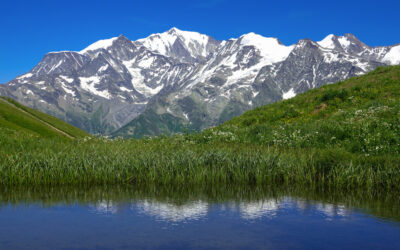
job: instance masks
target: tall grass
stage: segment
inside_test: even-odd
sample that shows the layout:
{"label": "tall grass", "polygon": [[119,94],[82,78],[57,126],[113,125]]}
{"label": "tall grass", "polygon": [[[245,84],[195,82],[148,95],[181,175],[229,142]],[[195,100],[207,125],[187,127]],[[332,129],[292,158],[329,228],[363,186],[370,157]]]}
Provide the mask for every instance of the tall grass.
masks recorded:
{"label": "tall grass", "polygon": [[0,185],[46,185],[91,184],[143,183],[185,185],[190,184],[227,184],[231,183],[259,185],[276,183],[281,184],[324,185],[345,188],[365,187],[370,188],[400,188],[400,157],[385,155],[368,157],[352,154],[340,149],[279,149],[262,145],[237,144],[225,143],[194,143],[185,136],[176,136],[171,138],[164,138],[133,140],[116,140],[98,139],[78,140],[69,142],[32,138],[17,138],[13,137],[0,147]]}

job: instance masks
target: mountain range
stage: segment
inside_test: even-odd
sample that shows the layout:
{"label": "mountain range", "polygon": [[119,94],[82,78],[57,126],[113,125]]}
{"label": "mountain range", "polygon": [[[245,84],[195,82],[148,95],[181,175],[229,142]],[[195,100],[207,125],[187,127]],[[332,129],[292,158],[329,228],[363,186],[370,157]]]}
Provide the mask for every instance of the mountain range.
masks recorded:
{"label": "mountain range", "polygon": [[5,84],[0,86],[0,95],[6,96],[26,105],[55,116],[90,133],[129,137],[140,137],[146,135],[166,134],[188,130],[198,130],[217,125],[249,110],[266,104],[289,98],[313,88],[364,74],[380,66],[400,64],[400,45],[370,47],[351,34],[340,36],[330,35],[318,42],[306,38],[290,46],[282,44],[278,39],[265,37],[254,33],[249,33],[237,38],[224,41],[218,41],[206,35],[173,28],[163,33],[150,35],[146,38],[133,41],[123,36],[98,41],[81,51],[70,51],[50,52],[30,71]]}

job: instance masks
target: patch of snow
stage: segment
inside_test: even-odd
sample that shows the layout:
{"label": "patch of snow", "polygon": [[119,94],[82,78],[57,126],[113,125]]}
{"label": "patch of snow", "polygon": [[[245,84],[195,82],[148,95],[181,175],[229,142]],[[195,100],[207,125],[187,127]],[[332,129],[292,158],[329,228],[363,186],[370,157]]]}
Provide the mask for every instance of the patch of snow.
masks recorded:
{"label": "patch of snow", "polygon": [[77,51],[69,51],[65,50],[63,51],[52,51],[48,52],[48,54],[52,54],[65,53],[72,53],[70,52],[80,53]]}
{"label": "patch of snow", "polygon": [[32,91],[28,89],[26,90],[26,94],[34,95]]}
{"label": "patch of snow", "polygon": [[190,53],[192,57],[202,56],[205,57],[210,53],[207,50],[207,46],[209,39],[208,35],[204,35],[197,32],[183,31],[176,28],[173,28],[167,32],[154,34],[146,38],[141,39],[137,40],[137,41],[150,50],[166,56],[171,56],[171,49],[173,45],[178,38],[182,41],[185,47]]}
{"label": "patch of snow", "polygon": [[221,97],[223,97],[227,99],[230,99],[230,91],[226,91],[228,92],[222,92],[218,95]]}
{"label": "patch of snow", "polygon": [[42,85],[45,84],[45,81],[39,81],[34,84],[38,85]]}
{"label": "patch of snow", "polygon": [[112,45],[113,43],[118,37],[114,37],[114,38],[102,40],[100,40],[92,44],[83,50],[79,52],[81,53],[85,53],[89,51],[92,51],[100,49],[106,49]]}
{"label": "patch of snow", "polygon": [[76,96],[75,91],[68,89],[67,86],[66,87],[64,83],[61,83],[61,86],[65,92],[73,96],[74,98]]}
{"label": "patch of snow", "polygon": [[135,102],[132,104],[141,105],[145,105],[149,102]]}
{"label": "patch of snow", "polygon": [[368,62],[363,62],[357,61],[355,64],[359,67],[365,72],[368,72],[369,70],[370,65],[369,64]]}
{"label": "patch of snow", "polygon": [[[386,47],[376,47],[374,48],[373,48],[369,51],[367,51],[371,54],[375,54],[377,59],[382,61],[383,57],[387,54],[388,50],[388,48]],[[362,55],[365,51],[363,51],[359,53]]]}
{"label": "patch of snow", "polygon": [[124,87],[120,87],[120,90],[123,91],[128,92],[130,92],[133,91],[129,89]]}
{"label": "patch of snow", "polygon": [[34,75],[32,73],[29,73],[25,74],[16,78],[16,79],[20,79],[32,77]]}
{"label": "patch of snow", "polygon": [[96,76],[91,76],[93,77],[79,77],[80,82],[81,84],[81,88],[89,92],[107,99],[110,99],[111,97],[110,93],[106,90],[99,91],[95,86],[96,85],[100,83],[100,78]]}
{"label": "patch of snow", "polygon": [[64,59],[62,60],[60,60],[57,64],[52,66],[52,68],[46,73],[49,73],[53,71],[61,65],[64,61]]}
{"label": "patch of snow", "polygon": [[91,76],[93,77],[79,77],[80,83],[81,81],[81,86],[83,85],[85,86],[91,84],[96,85],[100,82],[100,78],[96,76]]}
{"label": "patch of snow", "polygon": [[249,84],[253,83],[260,69],[261,67],[262,69],[263,64],[259,64],[250,68],[246,68],[234,71],[231,76],[229,76],[227,81],[224,85],[228,86],[232,84],[236,83],[240,80],[241,83],[244,84]]}
{"label": "patch of snow", "polygon": [[313,77],[312,88],[315,88],[317,74],[316,70],[316,66],[314,64],[313,66]]}
{"label": "patch of snow", "polygon": [[195,32],[181,31],[175,28],[175,30],[182,39],[184,43],[186,48],[190,51],[191,55],[200,55],[204,57],[208,56],[208,52],[206,47],[208,43],[209,39],[209,37],[205,35]]}
{"label": "patch of snow", "polygon": [[112,58],[103,58],[110,64],[113,69],[120,73],[123,73],[124,72],[123,67],[121,67],[119,63],[118,63]]}
{"label": "patch of snow", "polygon": [[241,85],[236,88],[238,89],[243,88],[248,89],[253,87],[251,85],[243,84],[245,85]]}
{"label": "patch of snow", "polygon": [[253,46],[257,48],[260,52],[260,53],[263,58],[263,64],[266,65],[276,63],[285,60],[293,49],[293,46],[287,46],[283,45],[275,38],[269,38],[253,33],[249,33],[241,37],[241,45],[246,46]]}
{"label": "patch of snow", "polygon": [[139,62],[138,66],[144,68],[149,68],[154,61],[156,59],[153,57],[149,57],[151,58],[145,58]]}
{"label": "patch of snow", "polygon": [[71,83],[75,80],[66,76],[61,75],[58,77],[65,81],[69,83]]}
{"label": "patch of snow", "polygon": [[400,64],[400,45],[399,45],[392,47],[389,51],[384,57],[382,61],[390,63],[391,65],[395,65]]}
{"label": "patch of snow", "polygon": [[347,48],[351,45],[351,41],[346,37],[342,36],[343,37],[339,37],[338,40],[344,50],[346,51]]}
{"label": "patch of snow", "polygon": [[183,117],[184,116],[186,120],[189,120],[189,118],[187,113],[183,113]]}
{"label": "patch of snow", "polygon": [[335,36],[332,34],[329,35],[322,40],[318,42],[317,43],[322,47],[330,49],[334,49],[335,47],[334,41],[333,40]]}
{"label": "patch of snow", "polygon": [[335,62],[341,60],[339,59],[339,55],[338,53],[328,52],[326,53],[324,53],[324,62],[326,63],[330,63]]}
{"label": "patch of snow", "polygon": [[153,96],[159,92],[163,87],[163,85],[160,85],[155,88],[152,88],[146,85],[144,77],[141,73],[141,69],[140,68],[136,68],[132,66],[132,61],[124,61],[122,62],[128,70],[131,75],[132,79],[131,81],[132,83],[133,88],[134,88],[140,93],[147,97],[149,97]]}
{"label": "patch of snow", "polygon": [[154,34],[147,38],[137,40],[137,41],[142,43],[145,47],[152,51],[157,52],[163,55],[169,55],[169,47],[171,47],[177,38],[172,36],[159,34]]}
{"label": "patch of snow", "polygon": [[296,95],[296,93],[295,93],[293,88],[290,89],[290,90],[282,94],[282,97],[285,101],[285,99],[289,99],[295,97]]}
{"label": "patch of snow", "polygon": [[109,64],[105,65],[99,68],[98,72],[102,72],[108,69],[109,65],[107,65]]}

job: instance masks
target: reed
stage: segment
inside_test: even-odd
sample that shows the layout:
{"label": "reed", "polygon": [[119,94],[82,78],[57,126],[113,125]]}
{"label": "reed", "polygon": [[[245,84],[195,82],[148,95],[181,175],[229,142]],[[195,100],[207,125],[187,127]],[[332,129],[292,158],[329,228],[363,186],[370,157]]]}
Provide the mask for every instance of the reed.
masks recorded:
{"label": "reed", "polygon": [[195,144],[183,135],[169,138],[162,138],[135,140],[112,140],[95,138],[86,140],[57,141],[50,139],[24,138],[17,137],[0,147],[0,185],[26,185],[115,184],[128,183],[145,184],[143,183],[180,185],[195,184],[227,184],[231,183],[259,185],[270,184],[290,184],[317,185],[321,184],[346,188],[353,188],[357,187],[398,189],[400,185],[400,157],[390,155],[368,156],[350,153],[341,149],[279,149],[263,145],[235,144],[222,142]]}

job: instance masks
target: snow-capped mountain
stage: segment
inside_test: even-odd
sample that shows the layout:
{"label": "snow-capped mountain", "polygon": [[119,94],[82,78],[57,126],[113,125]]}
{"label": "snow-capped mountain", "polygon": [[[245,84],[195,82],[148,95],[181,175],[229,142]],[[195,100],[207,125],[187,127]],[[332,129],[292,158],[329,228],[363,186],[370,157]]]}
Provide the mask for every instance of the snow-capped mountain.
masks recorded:
{"label": "snow-capped mountain", "polygon": [[139,136],[182,131],[186,128],[197,130],[216,125],[244,112],[252,108],[292,97],[309,89],[362,74],[382,65],[400,64],[400,45],[373,48],[363,43],[350,33],[340,36],[330,35],[318,42],[306,39],[292,45],[285,45],[275,38],[268,38],[252,33],[246,34],[238,38],[225,41],[217,41],[207,35],[174,29],[134,41],[122,36],[99,41],[78,52],[70,51],[50,52],[29,72],[0,87],[0,94],[13,98],[24,104],[59,117],[89,132],[127,136]]}
{"label": "snow-capped mountain", "polygon": [[192,63],[195,62],[205,62],[210,55],[215,51],[220,42],[213,39],[212,37],[195,32],[182,31],[176,28],[173,28],[168,31],[160,34],[153,34],[146,38],[137,40],[135,43],[143,46],[154,52],[174,59],[180,62]]}

